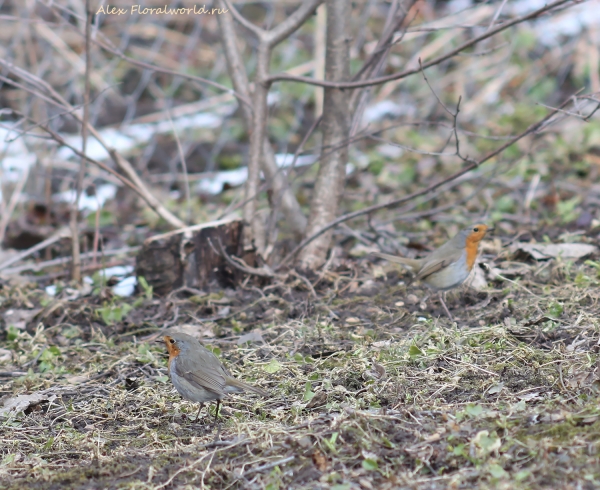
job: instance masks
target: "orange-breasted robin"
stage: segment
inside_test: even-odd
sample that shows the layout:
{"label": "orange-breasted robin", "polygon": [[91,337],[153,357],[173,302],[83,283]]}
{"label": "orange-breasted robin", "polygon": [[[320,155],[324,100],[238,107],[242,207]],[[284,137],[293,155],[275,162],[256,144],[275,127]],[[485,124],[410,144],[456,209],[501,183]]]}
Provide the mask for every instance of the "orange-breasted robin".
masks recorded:
{"label": "orange-breasted robin", "polygon": [[[494,231],[485,224],[476,224],[462,230],[447,242],[427,256],[421,259],[412,259],[383,253],[373,252],[373,255],[408,267],[416,273],[416,278],[438,292],[443,292],[461,285],[468,277],[475,263],[480,243],[488,232]],[[440,293],[441,303],[451,320],[452,317]]]}
{"label": "orange-breasted robin", "polygon": [[163,336],[169,354],[168,371],[173,384],[183,398],[190,401],[201,403],[195,420],[197,420],[204,403],[216,400],[217,404],[215,415],[215,420],[217,419],[221,401],[226,394],[246,391],[250,391],[266,397],[267,392],[257,387],[242,382],[233,378],[217,357],[192,336],[178,332]]}

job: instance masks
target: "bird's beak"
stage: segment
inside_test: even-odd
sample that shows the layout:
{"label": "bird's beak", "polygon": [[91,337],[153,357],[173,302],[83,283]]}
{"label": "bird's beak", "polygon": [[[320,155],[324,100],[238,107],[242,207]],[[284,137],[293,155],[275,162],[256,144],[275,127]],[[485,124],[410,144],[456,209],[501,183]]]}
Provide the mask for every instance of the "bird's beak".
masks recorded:
{"label": "bird's beak", "polygon": [[488,234],[493,234],[494,230],[495,232],[495,227],[489,227],[486,232]]}

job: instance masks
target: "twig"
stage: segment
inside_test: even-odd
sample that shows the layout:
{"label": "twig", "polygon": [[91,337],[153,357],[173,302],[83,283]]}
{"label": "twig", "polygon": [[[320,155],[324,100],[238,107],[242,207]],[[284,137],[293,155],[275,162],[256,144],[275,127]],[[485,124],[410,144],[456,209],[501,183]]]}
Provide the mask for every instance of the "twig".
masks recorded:
{"label": "twig", "polygon": [[147,245],[154,241],[170,238],[172,236],[177,234],[193,232],[199,231],[205,228],[215,227],[223,225],[237,221],[240,221],[239,218],[230,218],[226,219],[211,221],[196,225],[188,226],[175,230],[147,238],[144,242],[144,245]]}
{"label": "twig", "polygon": [[[421,68],[413,68],[392,75],[374,78],[362,81],[350,82],[321,81],[306,77],[283,74],[273,75],[266,81],[271,84],[277,81],[290,81],[310,84],[325,87],[343,89],[351,89],[379,85],[391,81],[398,80],[419,72]],[[535,18],[557,7],[573,1],[574,0],[558,0],[530,13],[516,18],[486,32],[462,44],[445,54],[425,63],[422,68],[428,68],[441,63],[451,58],[460,52],[472,46],[477,43],[513,26]]]}
{"label": "twig", "polygon": [[100,236],[100,216],[101,208],[99,200],[97,198],[97,206],[95,214],[94,233],[92,248],[92,264],[95,266],[97,262],[97,254],[99,246]]}
{"label": "twig", "polygon": [[[31,271],[35,272],[61,265],[69,264],[73,257],[63,257],[33,264],[28,264],[17,267],[6,269],[2,273],[7,275],[11,274],[16,274],[25,271]],[[103,251],[102,255],[106,257],[123,254],[136,253],[141,249],[138,245],[134,247],[127,247],[118,249]],[[81,254],[81,259],[95,258],[95,252]],[[1,269],[4,264],[0,267]],[[23,257],[18,260],[21,260]]]}
{"label": "twig", "polygon": [[[228,255],[219,237],[216,242],[217,249],[214,251],[224,258],[229,265],[247,274],[267,278],[275,278],[284,279],[285,275],[278,275],[271,271],[270,271],[263,267],[259,268],[250,267],[241,259],[237,257],[232,257]],[[214,250],[214,246],[211,239],[208,239],[209,244]]]}
{"label": "twig", "polygon": [[[269,86],[266,82],[269,75],[269,65],[272,49],[280,42],[297,30],[314,11],[323,0],[304,0],[298,9],[272,30],[266,31],[252,24],[240,15],[228,0],[222,0],[237,21],[254,34],[258,40],[254,90],[252,97],[253,101],[252,126],[248,162],[248,175],[245,188],[245,197],[247,201],[244,207],[244,219],[250,226],[244,229],[244,249],[256,248],[258,254],[263,256],[266,246],[266,239],[261,221],[261,217],[257,212],[256,199],[250,197],[257,195],[259,184],[259,173],[261,166],[271,173],[276,173],[277,169],[266,169],[266,159],[263,159],[265,143],[267,116],[267,98]],[[299,207],[295,206],[295,214],[300,213]],[[282,190],[290,192],[282,186]]]}
{"label": "twig", "polygon": [[60,229],[51,236],[45,240],[26,250],[12,257],[4,262],[0,264],[0,271],[7,268],[9,266],[20,261],[36,252],[45,248],[49,246],[63,238],[71,237],[71,231],[65,227]]}
{"label": "twig", "polygon": [[423,155],[438,156],[454,156],[457,154],[454,152],[436,152],[432,151],[420,150],[400,144],[395,142],[389,141],[384,138],[375,136],[371,134],[367,136],[369,139],[387,144],[388,145],[396,147],[401,148],[409,152]]}
{"label": "twig", "polygon": [[[86,170],[87,161],[84,156],[80,161],[80,166],[77,178],[76,185],[75,199],[71,211],[70,220],[72,255],[73,259],[72,264],[72,280],[79,284],[82,280],[81,269],[80,244],[78,229],[79,207],[79,203],[83,188],[83,182]],[[90,0],[85,0],[85,7],[86,16],[85,21],[85,74],[83,104],[83,117],[81,129],[82,145],[82,154],[86,156],[89,118],[90,82],[91,61],[90,52],[90,46],[92,15],[90,4]]]}
{"label": "twig", "polygon": [[474,364],[469,363],[461,360],[444,356],[443,355],[444,359],[471,367],[474,369],[484,372],[487,374],[498,377],[500,376],[499,374],[491,371],[489,371]]}
{"label": "twig", "polygon": [[[110,41],[104,42],[94,37],[93,42],[103,49],[131,64],[147,70],[170,75],[197,82],[201,84],[210,86],[232,95],[245,105],[251,108],[251,104],[248,98],[226,86],[204,78],[179,72],[154,65],[137,60],[126,55],[116,48],[107,44]],[[53,2],[49,7],[59,9],[80,20],[83,20],[76,12],[61,5]],[[84,36],[79,30],[75,29],[78,34]],[[74,27],[72,24],[68,23],[68,27]]]}
{"label": "twig", "polygon": [[175,139],[181,163],[184,180],[184,192],[186,201],[187,213],[187,218],[188,224],[192,219],[192,210],[190,189],[188,176],[187,165],[184,151],[174,123],[169,109],[167,112],[169,120],[171,124],[173,135]]}
{"label": "twig", "polygon": [[462,96],[459,96],[455,112],[452,112],[441,100],[435,91],[431,86],[423,68],[421,58],[419,58],[418,62],[422,72],[423,77],[430,90],[438,102],[444,109],[453,119],[453,124],[452,124],[454,139],[455,137],[455,154],[462,160],[466,162],[473,162],[473,160],[463,157],[460,153],[460,140],[459,140],[457,127],[458,121],[458,115],[460,111],[460,107]]}
{"label": "twig", "polygon": [[565,362],[563,361],[558,364],[557,368],[559,372],[559,376],[560,382],[562,387],[565,392],[570,392],[565,385],[563,378],[562,365]]}
{"label": "twig", "polygon": [[354,218],[386,208],[393,207],[435,190],[444,184],[458,178],[481,165],[502,152],[507,148],[526,136],[539,130],[561,109],[570,103],[571,96],[556,109],[552,110],[549,114],[539,121],[531,125],[524,131],[478,161],[465,166],[464,168],[448,177],[421,190],[410,194],[401,198],[382,204],[373,205],[358,211],[346,214],[332,221],[311,235],[307,237],[288,254],[274,270],[278,270],[286,265],[295,257],[297,253],[309,243],[316,238],[339,224]]}
{"label": "twig", "polygon": [[28,164],[24,169],[21,178],[17,183],[10,198],[6,209],[2,209],[2,214],[0,218],[0,243],[2,243],[11,217],[19,201],[19,198],[23,190],[28,178],[30,170],[30,166]]}
{"label": "twig", "polygon": [[[600,103],[598,103],[595,108],[591,111],[589,115],[585,116],[581,114],[576,113],[559,109],[556,109],[557,111],[569,116],[575,117],[585,122],[588,122],[591,117],[600,107]],[[537,105],[539,105],[548,109],[555,109],[554,107],[538,102]]]}
{"label": "twig", "polygon": [[[295,233],[304,233],[307,221],[294,194],[281,174],[281,169],[277,166],[273,150],[267,138],[263,142],[263,157],[259,162],[267,180],[272,188],[275,195],[279,196],[283,213],[288,224]],[[244,67],[244,63],[236,42],[236,31],[232,16],[226,15],[221,15],[216,17],[219,24],[221,41],[224,49],[229,74],[232,80],[234,88],[250,101],[250,87],[247,74]],[[252,133],[255,127],[253,121],[253,111],[250,104],[240,106],[247,133]],[[222,0],[217,0],[217,6],[225,8],[227,4]],[[255,199],[254,195],[244,198],[244,204]]]}
{"label": "twig", "polygon": [[297,456],[293,455],[274,462],[263,465],[253,469],[251,469],[244,473],[243,476],[247,476],[251,474],[264,471],[287,463],[293,461]]}
{"label": "twig", "polygon": [[[322,4],[317,8],[313,39],[313,56],[315,64],[313,75],[314,79],[324,79],[325,75],[325,61],[326,55],[325,51],[326,41],[326,7]],[[314,116],[319,121],[323,113],[324,91],[323,87],[314,87]]]}
{"label": "twig", "polygon": [[290,272],[290,274],[298,279],[306,285],[312,296],[317,300],[318,296],[313,286],[307,278],[296,271],[292,269]]}
{"label": "twig", "polygon": [[[353,78],[353,81],[363,80],[379,75],[393,45],[400,43],[404,37],[408,28],[418,13],[416,12],[397,40],[394,42],[394,34],[403,24],[409,11],[415,4],[417,0],[408,0],[400,4],[400,0],[394,0],[391,5],[389,14],[384,27],[382,35],[377,44],[376,48]],[[354,136],[357,132],[365,110],[370,90],[366,87],[364,90],[355,90],[351,97],[349,106],[354,113],[352,119],[349,136]]]}
{"label": "twig", "polygon": [[540,299],[545,299],[541,296],[537,295],[530,290],[524,286],[520,285],[517,281],[512,280],[496,272],[492,272],[494,276],[499,278],[512,284],[530,294],[534,297]]}
{"label": "twig", "polygon": [[496,11],[492,19],[488,28],[488,30],[492,28],[493,28],[494,25],[499,16],[507,1],[508,0],[503,0],[501,4]]}
{"label": "twig", "polygon": [[249,441],[243,439],[243,440],[234,443],[220,448],[215,449],[215,450],[205,454],[187,466],[183,466],[176,471],[168,480],[158,486],[154,487],[157,490],[161,488],[167,487],[178,475],[186,471],[192,471],[195,466],[204,460],[207,456],[215,454],[226,449],[230,449],[241,444],[248,444]]}
{"label": "twig", "polygon": [[[86,264],[82,263],[81,270],[82,272],[93,272],[118,266],[130,265],[134,265],[134,258],[128,259],[118,259],[103,261],[100,263],[92,263]],[[70,274],[70,270],[64,269],[58,271],[42,275],[28,276],[27,275],[23,276],[39,284],[48,281],[52,281],[66,276]],[[8,269],[5,273],[9,273],[12,269]],[[84,256],[82,253],[82,260]]]}
{"label": "twig", "polygon": [[[125,172],[133,184],[136,191],[157,214],[175,228],[184,227],[185,223],[178,218],[165,208],[157,198],[149,191],[144,183],[137,174],[133,166],[113,148],[109,147],[99,133],[91,124],[87,124],[88,130],[100,144],[109,154],[115,164]],[[29,83],[51,95],[50,99],[47,97],[43,98],[50,103],[57,106],[70,111],[73,118],[83,125],[83,119],[77,113],[76,109],[57,92],[50,84],[26,71],[16,66],[12,63],[0,58],[0,64]],[[66,143],[63,138],[46,126],[42,128],[52,136],[57,141],[61,141],[63,145],[67,146],[72,149],[75,153],[81,156],[83,154]],[[36,91],[24,87],[24,89],[38,95]],[[117,177],[118,175],[115,171],[108,171]],[[96,162],[86,156],[85,157],[89,161]],[[103,166],[104,171],[109,167]]]}

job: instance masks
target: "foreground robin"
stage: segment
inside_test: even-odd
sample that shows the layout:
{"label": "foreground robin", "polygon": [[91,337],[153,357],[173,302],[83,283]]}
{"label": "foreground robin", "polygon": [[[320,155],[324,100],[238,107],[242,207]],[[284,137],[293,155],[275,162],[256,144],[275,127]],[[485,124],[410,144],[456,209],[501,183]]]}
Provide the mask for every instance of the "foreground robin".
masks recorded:
{"label": "foreground robin", "polygon": [[[476,224],[462,230],[447,242],[423,259],[413,259],[375,252],[372,254],[378,257],[407,266],[417,274],[415,278],[421,281],[431,288],[439,292],[446,291],[462,284],[468,277],[474,265],[478,252],[479,245],[488,231],[494,231],[485,224]],[[440,301],[451,321],[452,317],[440,293]]]}
{"label": "foreground robin", "polygon": [[217,404],[215,419],[217,419],[221,401],[226,394],[242,392],[247,390],[266,397],[268,393],[261,389],[234,379],[228,371],[214,354],[203,346],[192,336],[182,333],[172,333],[163,337],[169,354],[168,371],[174,386],[182,397],[190,401],[201,403],[195,420],[197,420],[204,403],[216,400]]}

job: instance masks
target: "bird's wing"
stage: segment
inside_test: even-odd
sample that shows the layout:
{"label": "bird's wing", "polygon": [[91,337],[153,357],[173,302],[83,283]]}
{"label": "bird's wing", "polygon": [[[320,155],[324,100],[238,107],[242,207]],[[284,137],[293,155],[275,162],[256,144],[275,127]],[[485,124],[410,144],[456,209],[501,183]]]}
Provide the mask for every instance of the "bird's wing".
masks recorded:
{"label": "bird's wing", "polygon": [[452,260],[446,260],[440,259],[442,260],[438,260],[428,261],[424,264],[422,269],[417,273],[416,277],[417,280],[422,280],[446,267],[452,263]]}
{"label": "bird's wing", "polygon": [[375,256],[386,260],[395,263],[401,264],[409,267],[414,270],[418,270],[421,266],[422,260],[417,259],[413,259],[397,256],[392,255],[378,252],[371,252],[371,254]]}
{"label": "bird's wing", "polygon": [[450,240],[430,254],[427,258],[423,260],[423,264],[420,270],[417,272],[416,279],[421,280],[437,272],[455,262],[459,260],[464,252],[462,248],[457,247],[452,240]]}
{"label": "bird's wing", "polygon": [[220,362],[211,352],[203,348],[202,350],[196,351],[189,353],[184,357],[180,355],[177,359],[176,366],[176,371],[178,375],[183,377],[189,382],[216,394],[223,395],[226,382],[226,378],[227,374]]}

